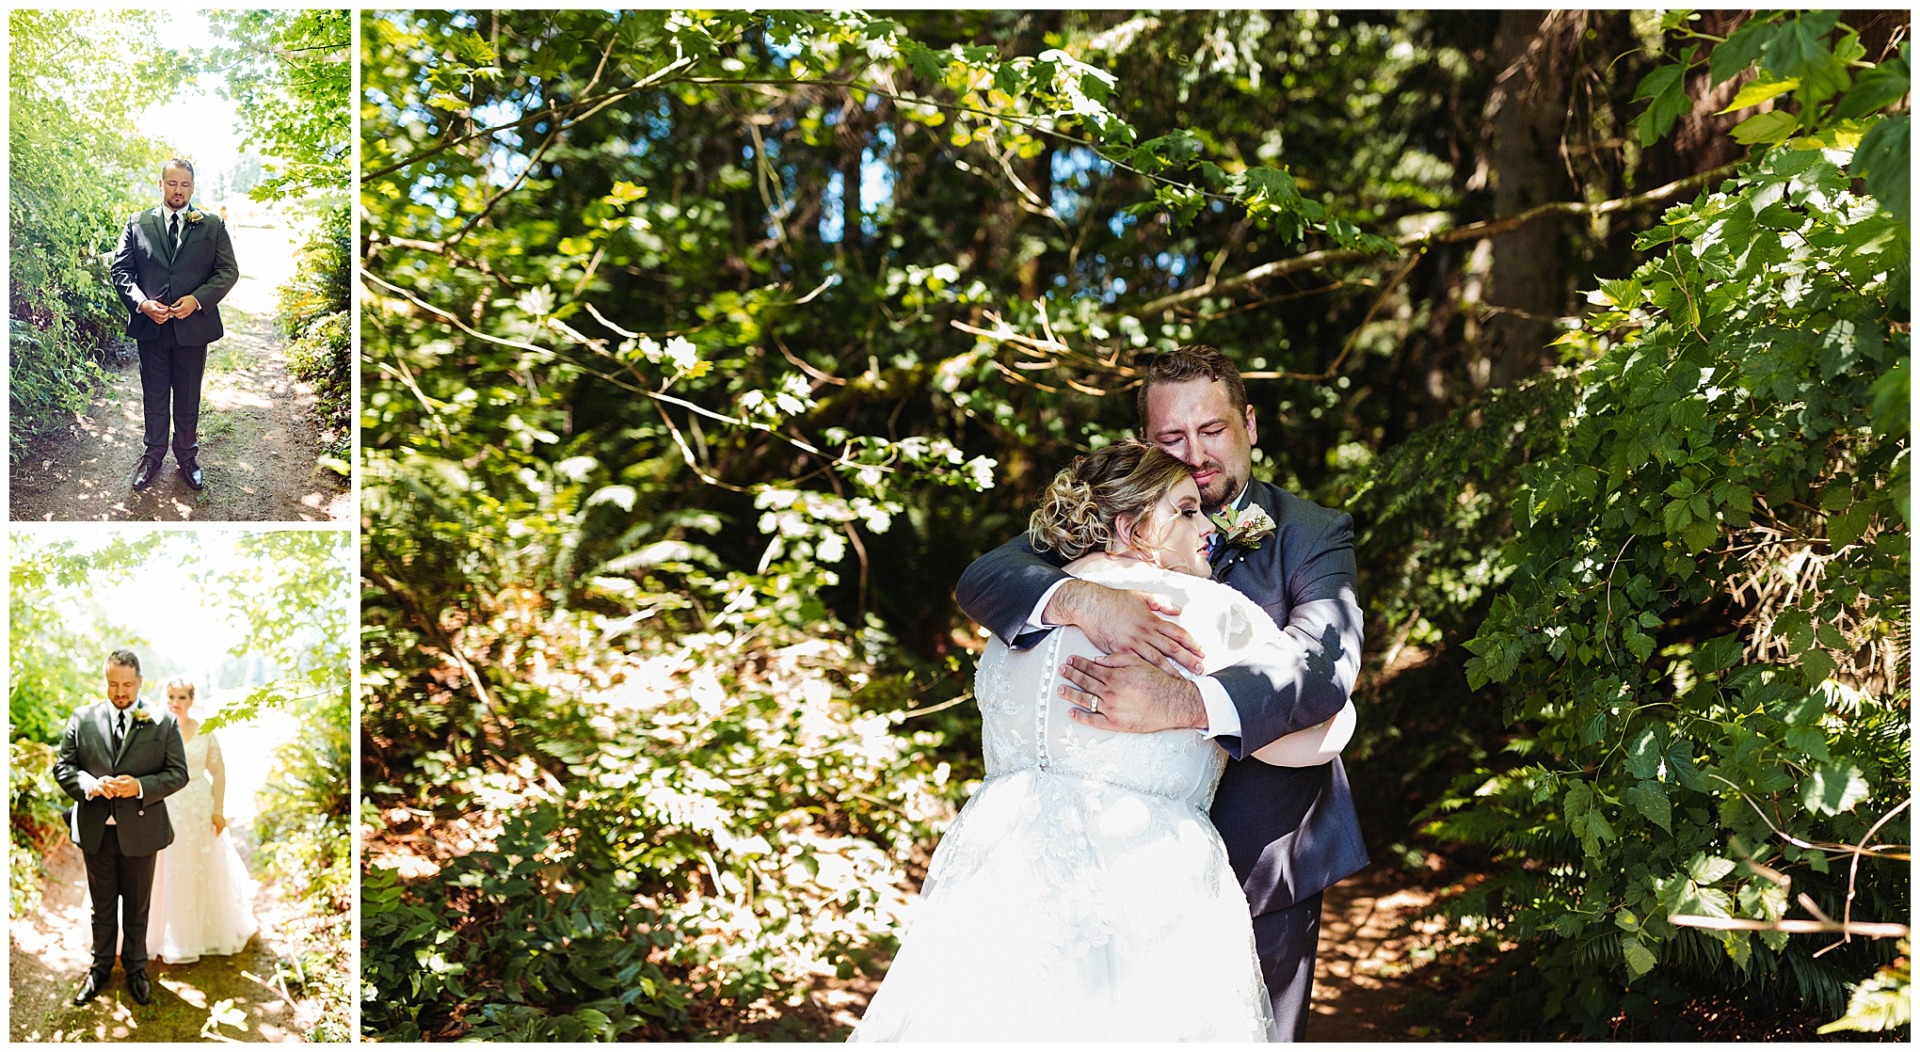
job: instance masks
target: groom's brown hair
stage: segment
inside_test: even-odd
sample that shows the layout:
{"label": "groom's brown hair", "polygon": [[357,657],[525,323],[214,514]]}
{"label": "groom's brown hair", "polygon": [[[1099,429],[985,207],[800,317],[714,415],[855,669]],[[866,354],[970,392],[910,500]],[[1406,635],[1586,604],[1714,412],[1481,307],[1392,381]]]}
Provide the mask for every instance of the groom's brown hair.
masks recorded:
{"label": "groom's brown hair", "polygon": [[131,649],[116,649],[108,655],[107,665],[128,668],[135,672],[137,676],[141,673],[140,662],[137,656]]}
{"label": "groom's brown hair", "polygon": [[1150,354],[1142,363],[1143,380],[1136,394],[1137,425],[1140,436],[1148,433],[1148,403],[1150,391],[1155,384],[1184,382],[1202,378],[1224,384],[1234,410],[1243,414],[1248,404],[1245,388],[1237,367],[1216,348],[1206,345],[1193,344],[1181,346],[1171,351]]}

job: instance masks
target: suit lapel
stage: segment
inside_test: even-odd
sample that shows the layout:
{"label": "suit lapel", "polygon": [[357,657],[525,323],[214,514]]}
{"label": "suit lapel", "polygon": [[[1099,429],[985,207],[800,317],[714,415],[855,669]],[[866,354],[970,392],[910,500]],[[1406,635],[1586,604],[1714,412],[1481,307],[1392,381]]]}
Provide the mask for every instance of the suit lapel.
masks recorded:
{"label": "suit lapel", "polygon": [[145,221],[151,243],[161,248],[162,262],[170,262],[170,246],[167,239],[164,212],[163,208],[156,208],[147,212]]}
{"label": "suit lapel", "polygon": [[112,745],[112,707],[110,703],[97,703],[94,707],[95,711],[91,722],[99,738],[101,753],[109,757],[110,765],[114,760]]}

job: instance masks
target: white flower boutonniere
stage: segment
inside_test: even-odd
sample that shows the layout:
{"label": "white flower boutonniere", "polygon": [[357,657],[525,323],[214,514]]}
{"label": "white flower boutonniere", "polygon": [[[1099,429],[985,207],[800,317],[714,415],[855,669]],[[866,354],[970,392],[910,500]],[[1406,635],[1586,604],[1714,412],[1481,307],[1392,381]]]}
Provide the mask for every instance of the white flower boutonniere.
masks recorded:
{"label": "white flower boutonniere", "polygon": [[1250,503],[1244,511],[1237,511],[1231,507],[1223,508],[1221,512],[1209,516],[1221,535],[1224,544],[1249,549],[1257,549],[1277,528],[1276,524],[1261,505]]}
{"label": "white flower boutonniere", "polygon": [[204,213],[196,209],[189,208],[186,214],[189,225],[198,224],[206,217]]}
{"label": "white flower boutonniere", "polygon": [[150,724],[154,722],[154,716],[146,704],[136,703],[131,712],[130,717],[133,724],[138,725]]}

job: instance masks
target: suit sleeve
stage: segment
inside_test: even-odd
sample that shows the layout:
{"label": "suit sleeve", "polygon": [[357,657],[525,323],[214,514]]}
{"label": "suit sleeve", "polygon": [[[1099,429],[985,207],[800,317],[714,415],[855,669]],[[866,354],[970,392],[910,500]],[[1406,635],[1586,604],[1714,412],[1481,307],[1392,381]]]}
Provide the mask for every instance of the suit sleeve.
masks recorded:
{"label": "suit sleeve", "polygon": [[1286,735],[1331,719],[1345,707],[1357,676],[1362,650],[1362,615],[1355,586],[1356,565],[1352,517],[1341,512],[1286,582],[1292,603],[1281,643],[1248,663],[1221,670],[1215,675],[1231,696],[1243,722],[1241,737],[1222,736],[1216,739],[1236,759],[1243,758]]}
{"label": "suit sleeve", "polygon": [[64,792],[75,800],[85,802],[87,794],[97,780],[80,766],[78,739],[80,726],[80,718],[77,714],[70,718],[63,732],[53,768],[54,778]]}
{"label": "suit sleeve", "polygon": [[184,745],[177,724],[170,721],[166,724],[165,747],[165,760],[160,771],[138,778],[141,788],[140,800],[149,803],[167,797],[187,785],[189,772],[184,753]]}
{"label": "suit sleeve", "polygon": [[137,311],[142,299],[142,291],[139,287],[135,250],[137,238],[135,230],[136,216],[126,222],[109,270],[110,278],[117,293],[130,313]]}
{"label": "suit sleeve", "polygon": [[191,293],[202,307],[209,307],[219,303],[237,282],[239,274],[230,236],[224,223],[217,223],[214,242],[215,258],[212,271],[206,280]]}
{"label": "suit sleeve", "polygon": [[962,575],[955,588],[955,598],[962,611],[1017,651],[1030,648],[1046,637],[1046,632],[1025,632],[1026,620],[1049,586],[1068,577],[1055,562],[1035,551],[1024,533],[976,559]]}

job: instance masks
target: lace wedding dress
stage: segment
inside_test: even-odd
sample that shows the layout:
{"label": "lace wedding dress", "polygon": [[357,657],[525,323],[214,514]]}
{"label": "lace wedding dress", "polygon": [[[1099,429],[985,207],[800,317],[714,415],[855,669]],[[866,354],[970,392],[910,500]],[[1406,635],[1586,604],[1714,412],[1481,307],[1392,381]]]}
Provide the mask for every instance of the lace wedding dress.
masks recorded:
{"label": "lace wedding dress", "polygon": [[[997,639],[990,642],[976,673],[987,777],[940,842],[900,951],[851,1039],[858,1041],[1258,1041],[1271,1039],[1268,1001],[1257,960],[1248,906],[1207,810],[1227,757],[1218,746],[1190,729],[1137,735],[1086,728],[1068,718],[1057,669],[1072,655],[1099,656],[1079,629],[1062,629],[1029,651],[1015,653]],[[1098,583],[1165,594],[1183,607],[1179,622],[1203,648],[1208,673],[1234,663],[1234,653],[1276,628],[1259,608],[1223,584],[1140,565],[1136,568],[1103,566],[1078,575]]]}
{"label": "lace wedding dress", "polygon": [[213,790],[207,768],[210,751],[218,748],[214,734],[197,734],[184,745],[190,778],[186,786],[165,800],[176,839],[158,855],[152,892],[148,937],[150,956],[171,964],[194,962],[205,955],[224,956],[240,952],[259,927],[251,909],[256,888],[228,835],[215,836],[212,828]]}

